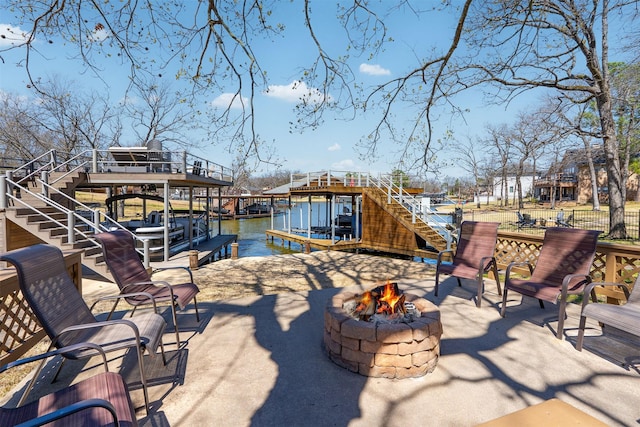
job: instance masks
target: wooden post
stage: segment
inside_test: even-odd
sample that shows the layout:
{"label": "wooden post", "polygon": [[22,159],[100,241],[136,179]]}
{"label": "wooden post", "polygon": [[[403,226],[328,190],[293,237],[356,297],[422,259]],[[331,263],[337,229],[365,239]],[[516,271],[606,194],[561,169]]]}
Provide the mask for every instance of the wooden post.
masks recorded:
{"label": "wooden post", "polygon": [[238,259],[238,244],[237,242],[233,242],[232,244],[231,242],[231,258],[234,259]]}

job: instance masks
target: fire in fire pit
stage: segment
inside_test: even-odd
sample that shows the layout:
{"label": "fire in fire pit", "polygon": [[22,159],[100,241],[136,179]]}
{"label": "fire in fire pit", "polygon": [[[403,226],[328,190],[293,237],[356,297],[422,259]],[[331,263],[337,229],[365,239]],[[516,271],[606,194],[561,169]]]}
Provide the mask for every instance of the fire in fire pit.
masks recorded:
{"label": "fire in fire pit", "polygon": [[363,293],[355,295],[352,299],[347,300],[343,305],[343,309],[352,317],[358,320],[369,321],[400,322],[411,322],[415,318],[420,317],[420,312],[416,309],[414,304],[409,302],[405,302],[405,296],[399,289],[397,283],[388,281],[385,285],[379,286]]}

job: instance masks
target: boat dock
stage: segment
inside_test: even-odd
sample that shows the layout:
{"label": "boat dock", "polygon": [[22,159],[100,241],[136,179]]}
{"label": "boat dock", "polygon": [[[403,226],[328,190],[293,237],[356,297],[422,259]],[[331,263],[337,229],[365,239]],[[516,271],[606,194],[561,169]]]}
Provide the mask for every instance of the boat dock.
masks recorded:
{"label": "boat dock", "polygon": [[322,238],[309,238],[305,235],[295,234],[277,230],[265,230],[267,240],[271,239],[271,243],[274,243],[274,239],[280,239],[283,247],[287,242],[290,249],[292,242],[299,245],[302,251],[306,251],[307,241],[309,245],[309,249],[324,250],[339,250],[369,251],[391,253],[412,257],[419,258],[423,261],[426,259],[436,259],[437,253],[423,249],[403,249],[387,245],[375,245],[356,240],[337,240],[332,242],[330,239]]}
{"label": "boat dock", "polygon": [[218,235],[209,240],[204,241],[194,246],[194,249],[182,251],[170,257],[168,261],[149,262],[152,268],[180,267],[186,267],[190,266],[190,253],[192,250],[198,252],[198,266],[200,266],[217,260],[227,258],[231,256],[231,244],[237,242],[237,235]]}
{"label": "boat dock", "polygon": [[342,250],[357,249],[361,247],[361,243],[355,240],[342,240],[334,241],[324,238],[310,238],[304,235],[296,234],[272,229],[265,231],[268,241],[270,237],[272,244],[275,238],[281,239],[283,247],[287,241],[290,249],[292,242],[300,245],[303,252],[308,242],[310,248],[321,250]]}

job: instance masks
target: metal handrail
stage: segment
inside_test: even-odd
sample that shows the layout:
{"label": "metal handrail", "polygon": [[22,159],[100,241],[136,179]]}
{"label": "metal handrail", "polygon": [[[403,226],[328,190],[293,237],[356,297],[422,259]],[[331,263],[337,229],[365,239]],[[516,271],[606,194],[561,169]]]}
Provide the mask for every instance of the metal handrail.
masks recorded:
{"label": "metal handrail", "polygon": [[[395,184],[393,178],[393,174],[381,174],[376,183],[376,187],[386,190],[389,199],[387,203],[391,203],[391,199],[395,200],[409,212],[412,216],[412,223],[416,223],[418,220],[435,230],[447,240],[447,247],[451,244],[452,240],[451,231],[447,227],[442,225],[446,223],[446,219],[427,207],[423,206],[422,201],[417,198],[402,188],[402,178],[399,185]],[[426,218],[436,219],[434,221],[427,221]]]}
{"label": "metal handrail", "polygon": [[[42,171],[50,170],[51,165],[55,164],[55,158],[56,154],[55,150],[49,150],[49,151],[31,160],[19,167],[13,170],[8,172],[10,176],[18,176],[23,169],[25,172],[25,176],[21,178],[19,182],[24,182],[30,180],[35,177],[38,177]],[[46,162],[45,161],[41,167],[34,167],[37,163],[46,157],[50,158]]]}
{"label": "metal handrail", "polygon": [[[90,222],[81,216],[63,206],[51,199],[41,194],[35,193],[20,185],[14,181],[8,180],[6,181],[15,188],[19,188],[21,193],[23,192],[32,196],[55,208],[59,212],[64,213],[68,215],[72,215],[76,218],[89,225],[92,229],[96,229],[96,224]],[[68,225],[57,220],[46,213],[27,203],[13,195],[11,192],[7,192],[7,197],[15,203],[18,203],[33,210],[48,220],[65,229],[69,229]],[[73,228],[77,233],[88,239],[90,238],[85,232],[77,228]]]}
{"label": "metal handrail", "polygon": [[[144,239],[139,238],[128,230],[123,226],[99,210],[93,209],[70,197],[58,189],[43,181],[38,179],[39,183],[50,192],[54,192],[69,201],[75,206],[78,206],[92,213],[93,222],[88,220],[74,210],[69,209],[47,196],[42,194],[32,192],[27,188],[12,180],[5,178],[8,184],[7,188],[19,189],[21,193],[28,194],[42,201],[48,206],[55,208],[57,212],[63,213],[67,216],[68,220],[67,224],[61,222],[34,206],[27,203],[13,195],[11,190],[6,191],[6,197],[11,200],[16,204],[26,207],[32,210],[62,228],[66,229],[70,238],[68,242],[73,243],[76,233],[91,242],[95,248],[101,248],[101,244],[94,239],[91,234],[88,234],[76,226],[78,220],[86,225],[96,233],[104,231],[109,231],[116,227],[127,231],[132,234],[134,240],[140,240],[143,244],[144,250],[142,251],[136,247],[136,251],[143,256],[145,266],[149,266],[149,246]],[[101,216],[110,226],[103,225],[100,221]],[[75,225],[72,229],[69,225],[70,221]]]}
{"label": "metal handrail", "polygon": [[[55,183],[65,178],[80,169],[84,169],[87,170],[91,162],[92,155],[92,150],[85,150],[62,163],[57,165],[54,164],[50,171],[51,172],[64,172],[61,176],[57,177],[52,183]],[[84,159],[80,163],[73,166],[70,166],[75,162],[84,157]]]}

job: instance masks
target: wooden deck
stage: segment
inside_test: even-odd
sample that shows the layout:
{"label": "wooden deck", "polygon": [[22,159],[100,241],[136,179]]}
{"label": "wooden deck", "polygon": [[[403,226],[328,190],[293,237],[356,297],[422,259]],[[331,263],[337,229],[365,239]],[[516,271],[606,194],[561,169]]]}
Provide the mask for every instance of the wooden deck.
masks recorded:
{"label": "wooden deck", "polygon": [[267,240],[271,239],[272,244],[276,238],[282,240],[282,247],[287,241],[290,248],[292,242],[301,245],[301,251],[304,251],[306,242],[309,242],[310,248],[321,250],[364,250],[397,254],[425,259],[436,259],[437,253],[432,252],[420,249],[413,249],[409,250],[396,247],[389,245],[370,244],[355,240],[345,240],[331,241],[331,239],[313,238],[309,238],[305,235],[290,233],[284,231],[274,230],[265,230]]}
{"label": "wooden deck", "polygon": [[283,247],[287,241],[290,247],[291,242],[301,245],[303,250],[306,243],[309,242],[311,248],[321,250],[338,250],[357,249],[360,247],[360,243],[355,240],[347,240],[331,241],[330,239],[314,238],[308,238],[307,236],[293,233],[288,233],[284,231],[274,230],[270,229],[265,231],[268,240],[270,237],[272,244],[275,238],[281,239]]}

